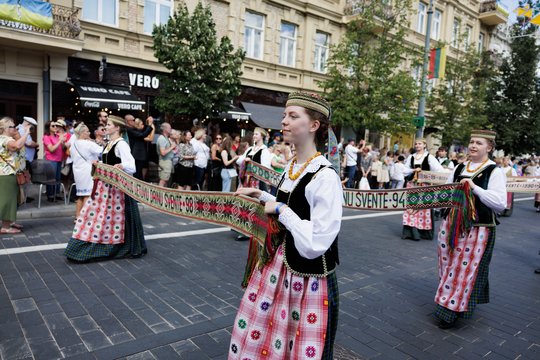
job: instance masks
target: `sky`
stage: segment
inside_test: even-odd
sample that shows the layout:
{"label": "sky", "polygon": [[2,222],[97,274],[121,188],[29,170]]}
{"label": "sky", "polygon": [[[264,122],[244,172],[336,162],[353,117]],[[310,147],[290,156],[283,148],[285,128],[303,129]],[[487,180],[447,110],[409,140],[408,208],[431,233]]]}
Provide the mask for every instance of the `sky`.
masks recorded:
{"label": "sky", "polygon": [[519,0],[501,0],[503,1],[499,1],[508,7],[510,15],[509,18],[510,21],[508,22],[512,23],[515,22],[516,18],[516,15],[515,10],[519,5]]}

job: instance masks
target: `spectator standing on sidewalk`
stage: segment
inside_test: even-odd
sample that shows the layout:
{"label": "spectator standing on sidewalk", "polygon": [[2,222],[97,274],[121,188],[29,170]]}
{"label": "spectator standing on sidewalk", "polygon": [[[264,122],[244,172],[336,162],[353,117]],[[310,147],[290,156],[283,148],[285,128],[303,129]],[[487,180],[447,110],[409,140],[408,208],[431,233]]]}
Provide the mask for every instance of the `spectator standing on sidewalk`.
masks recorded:
{"label": "spectator standing on sidewalk", "polygon": [[140,119],[136,119],[131,115],[125,115],[127,133],[132,154],[136,163],[136,170],[134,177],[141,180],[144,180],[143,175],[143,169],[148,167],[148,154],[147,143],[144,139],[154,132],[153,118],[150,115],[146,120],[147,124],[145,125]]}
{"label": "spectator standing on sidewalk", "polygon": [[223,167],[223,162],[221,154],[222,148],[223,136],[219,133],[215,135],[213,144],[212,144],[210,152],[211,154],[211,164],[209,176],[210,176],[208,183],[208,190],[213,191],[222,191],[222,182],[223,182],[221,174]]}
{"label": "spectator standing on sidewalk", "polygon": [[18,154],[19,151],[24,151],[24,146],[30,131],[30,125],[27,121],[23,125],[24,131],[17,141],[13,138],[19,134],[12,118],[8,117],[3,117],[0,121],[0,218],[2,222],[0,234],[15,234],[21,232],[22,226],[15,223],[17,211],[17,198],[19,191],[16,176],[17,171],[23,168],[24,157]]}
{"label": "spectator standing on sidewalk", "polygon": [[193,183],[194,177],[194,168],[195,154],[191,143],[192,135],[189,130],[185,131],[181,134],[178,150],[178,156],[179,160],[177,165],[175,166],[174,175],[175,181],[177,185],[179,190],[190,190]]}
{"label": "spectator standing on sidewalk", "polygon": [[[64,147],[67,140],[65,134],[61,136],[58,135],[58,126],[56,122],[49,121],[45,126],[45,133],[42,140],[45,152],[45,159],[51,162],[51,163],[55,169],[57,183],[61,182],[61,168],[64,155]],[[49,202],[55,201],[55,197],[59,190],[59,185],[47,185],[47,198]]]}
{"label": "spectator standing on sidewalk", "polygon": [[232,180],[238,176],[237,172],[234,166],[236,161],[239,156],[237,155],[233,155],[232,149],[231,149],[233,141],[230,136],[226,136],[222,144],[221,159],[222,157],[223,169],[221,170],[222,186],[222,192],[230,192],[231,188]]}
{"label": "spectator standing on sidewalk", "polygon": [[358,147],[355,144],[355,142],[353,138],[349,139],[344,151],[345,155],[345,172],[344,176],[348,179],[346,185],[347,188],[355,188],[355,179],[357,168],[357,161],[358,153],[364,148],[365,144],[365,140],[361,140]]}
{"label": "spectator standing on sidewalk", "polygon": [[171,125],[167,122],[162,123],[160,128],[162,133],[157,140],[157,147],[156,147],[159,158],[159,186],[167,187],[173,170],[172,166],[172,160],[174,155],[174,151],[177,147],[176,143],[172,142],[169,138],[172,130]]}
{"label": "spectator standing on sidewalk", "polygon": [[194,169],[194,190],[203,190],[205,172],[210,158],[210,148],[205,144],[206,136],[206,131],[203,129],[198,129],[195,133],[194,138],[190,141],[193,147],[193,150],[195,154]]}

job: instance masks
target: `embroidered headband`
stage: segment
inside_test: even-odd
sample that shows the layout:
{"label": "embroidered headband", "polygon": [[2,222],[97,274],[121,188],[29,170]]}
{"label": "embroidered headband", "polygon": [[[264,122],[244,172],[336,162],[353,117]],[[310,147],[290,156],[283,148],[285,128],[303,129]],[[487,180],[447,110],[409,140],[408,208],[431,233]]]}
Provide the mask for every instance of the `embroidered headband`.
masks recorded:
{"label": "embroidered headband", "polygon": [[294,92],[289,94],[288,99],[285,106],[300,106],[312,110],[316,111],[324,115],[328,118],[330,117],[331,109],[330,104],[323,98],[319,94],[304,92]]}
{"label": "embroidered headband", "polygon": [[496,132],[491,130],[472,130],[471,133],[471,137],[484,138],[490,140],[495,140],[496,136]]}

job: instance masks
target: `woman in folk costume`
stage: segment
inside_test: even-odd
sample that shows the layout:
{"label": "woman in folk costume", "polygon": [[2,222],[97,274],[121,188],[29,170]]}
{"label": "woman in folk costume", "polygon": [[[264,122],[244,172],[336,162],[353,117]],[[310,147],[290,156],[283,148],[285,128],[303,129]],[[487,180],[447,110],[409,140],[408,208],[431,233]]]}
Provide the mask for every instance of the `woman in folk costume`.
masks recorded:
{"label": "woman in folk costume", "polygon": [[[403,213],[403,222],[402,239],[411,239],[417,241],[421,239],[428,240],[433,240],[434,233],[433,226],[434,225],[433,212],[430,208],[425,210],[408,210]],[[420,171],[427,171],[442,172],[444,170],[438,160],[427,151],[427,145],[426,140],[422,138],[418,138],[415,142],[415,153],[411,154],[404,162],[405,167],[404,174],[408,179],[407,187],[413,187],[412,181],[416,179]]]}
{"label": "woman in folk costume", "polygon": [[459,234],[459,230],[450,225],[450,215],[441,225],[438,236],[439,284],[435,298],[437,305],[434,315],[439,319],[439,327],[445,329],[453,327],[458,317],[470,318],[477,304],[489,303],[488,270],[494,247],[497,220],[495,215],[506,207],[506,177],[502,170],[492,161],[488,157],[489,153],[493,151],[495,146],[495,132],[486,130],[477,130],[472,132],[468,148],[469,152],[469,160],[457,166],[446,183],[459,182],[463,183],[467,182],[472,190],[477,217],[473,222],[471,229],[465,234]]}
{"label": "woman in folk costume", "polygon": [[[83,206],[64,254],[68,259],[81,262],[93,260],[102,260],[114,258],[139,257],[146,254],[147,250],[141,221],[137,204],[134,200],[113,186],[100,181],[95,181],[93,193]],[[125,131],[125,123],[122,118],[110,115],[106,127],[110,140],[102,154],[102,161],[106,164],[111,165],[130,174],[136,171],[135,162],[129,146],[122,136]]]}
{"label": "woman in folk costume", "polygon": [[234,324],[228,359],[291,359],[333,359],[333,346],[336,332],[339,300],[335,269],[338,262],[337,236],[340,229],[342,213],[342,190],[339,177],[327,159],[317,151],[317,145],[324,145],[328,132],[330,108],[328,103],[318,95],[298,91],[289,95],[282,123],[284,141],[296,146],[296,156],[286,168],[277,190],[277,197],[258,189],[241,187],[236,193],[255,197],[265,204],[265,213],[274,215],[285,228],[280,234],[278,243],[266,247],[271,257],[264,263],[259,262],[252,272]]}

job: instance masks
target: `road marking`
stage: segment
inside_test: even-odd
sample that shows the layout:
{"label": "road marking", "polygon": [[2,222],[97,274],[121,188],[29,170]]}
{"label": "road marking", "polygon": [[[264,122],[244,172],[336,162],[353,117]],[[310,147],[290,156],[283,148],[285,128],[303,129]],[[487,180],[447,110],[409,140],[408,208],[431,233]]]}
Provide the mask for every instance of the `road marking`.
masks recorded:
{"label": "road marking", "polygon": [[[146,235],[144,239],[148,240],[161,239],[165,238],[182,237],[217,233],[230,231],[230,228],[226,227],[218,227],[216,228],[169,233]],[[16,254],[49,250],[64,249],[67,245],[67,243],[61,243],[59,244],[41,245],[20,247],[16,248],[0,249],[0,256]],[[342,217],[342,221],[370,218],[381,217],[393,215],[401,215],[404,211],[390,211],[388,212],[378,212],[367,214],[344,216]],[[534,197],[516,199],[513,201],[525,201],[534,199]]]}

